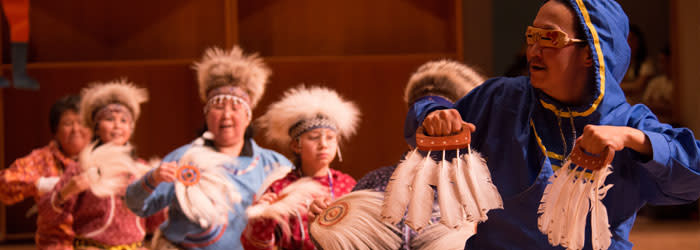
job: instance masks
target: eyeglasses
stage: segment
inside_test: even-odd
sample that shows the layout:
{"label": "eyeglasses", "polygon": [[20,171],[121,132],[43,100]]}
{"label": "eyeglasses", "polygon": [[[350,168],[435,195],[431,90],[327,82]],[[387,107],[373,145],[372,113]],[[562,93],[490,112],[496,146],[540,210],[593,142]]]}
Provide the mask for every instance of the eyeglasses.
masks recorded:
{"label": "eyeglasses", "polygon": [[567,34],[562,31],[558,30],[552,30],[537,28],[532,26],[528,26],[526,33],[526,41],[528,45],[533,45],[536,43],[543,47],[562,48],[575,43],[584,43],[587,41],[583,40],[574,38],[569,38]]}

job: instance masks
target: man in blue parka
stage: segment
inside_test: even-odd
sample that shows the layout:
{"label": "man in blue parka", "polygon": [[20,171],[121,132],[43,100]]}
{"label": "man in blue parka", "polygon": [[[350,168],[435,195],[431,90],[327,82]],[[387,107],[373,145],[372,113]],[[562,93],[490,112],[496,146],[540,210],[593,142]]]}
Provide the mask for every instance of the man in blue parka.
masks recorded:
{"label": "man in blue parka", "polygon": [[[613,173],[607,177],[606,184],[614,184],[603,201],[607,210],[612,238],[610,249],[630,249],[632,245],[628,238],[638,210],[646,203],[666,205],[692,202],[700,197],[700,142],[696,141],[692,132],[685,128],[675,128],[659,122],[654,114],[644,105],[628,105],[619,84],[628,68],[631,50],[627,44],[628,20],[621,7],[614,0],[550,0],[542,6],[526,34],[528,45],[527,53],[530,77],[502,78],[490,79],[457,102],[454,109],[426,100],[416,103],[414,107],[428,135],[444,135],[459,131],[463,120],[476,126],[471,146],[485,155],[494,182],[504,200],[504,210],[490,210],[488,221],[478,225],[477,234],[467,240],[465,249],[545,249],[556,248],[549,244],[547,236],[538,230],[537,209],[548,179],[561,165],[571,151],[575,140],[580,137],[579,145],[586,151],[595,154],[602,153],[606,147],[616,152],[612,165]],[[590,225],[586,225],[585,249],[591,249]]]}

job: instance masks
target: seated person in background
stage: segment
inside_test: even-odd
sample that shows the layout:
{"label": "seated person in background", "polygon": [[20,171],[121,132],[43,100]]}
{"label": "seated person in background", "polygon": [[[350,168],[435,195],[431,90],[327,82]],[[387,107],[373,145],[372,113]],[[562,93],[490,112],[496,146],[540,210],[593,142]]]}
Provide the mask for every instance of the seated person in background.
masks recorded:
{"label": "seated person in background", "polygon": [[635,104],[641,101],[643,92],[647,86],[649,80],[655,73],[653,61],[647,58],[647,48],[645,38],[639,27],[632,24],[630,26],[630,31],[627,40],[631,50],[631,58],[629,67],[620,85],[624,92],[630,104]]}
{"label": "seated person in background", "polygon": [[672,108],[673,90],[671,56],[669,47],[667,46],[661,50],[657,60],[658,69],[660,74],[651,79],[643,95],[642,102],[650,108],[657,116],[660,121],[668,123],[672,123]]}

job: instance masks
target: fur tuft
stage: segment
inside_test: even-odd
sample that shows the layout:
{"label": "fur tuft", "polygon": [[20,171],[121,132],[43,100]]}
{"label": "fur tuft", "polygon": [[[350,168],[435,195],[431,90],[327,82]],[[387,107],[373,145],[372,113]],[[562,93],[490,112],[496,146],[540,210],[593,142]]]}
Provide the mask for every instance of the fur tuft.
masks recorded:
{"label": "fur tuft", "polygon": [[382,222],[379,214],[382,204],[382,193],[371,191],[364,190],[353,192],[345,195],[331,204],[309,224],[310,237],[319,249],[333,250],[352,249],[364,250],[381,249],[399,249],[402,241],[399,235],[399,231],[394,225]]}
{"label": "fur tuft", "polygon": [[457,101],[471,90],[485,81],[485,77],[478,73],[473,68],[458,62],[450,60],[439,60],[437,61],[431,61],[424,64],[417,69],[410,78],[407,84],[404,95],[404,101],[407,103],[413,103],[419,98],[428,95],[436,95],[444,97],[453,102]]}
{"label": "fur tuft", "polygon": [[285,177],[291,172],[292,168],[289,166],[281,166],[277,168],[276,168],[269,173],[261,185],[256,193],[256,199],[261,197],[268,189],[274,182]]}
{"label": "fur tuft", "polygon": [[95,129],[94,113],[99,109],[109,104],[118,103],[127,107],[132,113],[135,123],[140,114],[140,105],[148,100],[148,91],[144,88],[140,88],[123,78],[118,80],[103,83],[99,82],[90,83],[89,87],[83,89],[81,93],[80,116],[86,126],[92,129]]}
{"label": "fur tuft", "polygon": [[92,193],[99,197],[106,197],[123,193],[132,180],[143,176],[151,167],[134,161],[131,155],[132,147],[128,145],[126,146],[121,146],[108,143],[96,147],[96,142],[87,147],[80,153],[79,162],[83,174],[87,175],[90,185],[90,189]]}
{"label": "fur tuft", "polygon": [[279,228],[283,230],[283,235],[287,236],[291,236],[291,229],[288,223],[288,218],[294,216],[298,213],[304,214],[308,212],[307,206],[314,197],[321,197],[327,194],[328,188],[320,184],[309,177],[305,177],[299,179],[286,187],[277,195],[280,199],[271,204],[261,203],[251,206],[245,210],[249,220],[260,218],[272,219],[278,223]]}
{"label": "fur tuft", "polygon": [[235,46],[230,50],[224,50],[217,47],[213,47],[206,50],[201,60],[192,66],[197,72],[199,91],[200,97],[203,102],[207,102],[207,94],[210,90],[227,85],[231,85],[241,87],[250,97],[250,102],[251,109],[255,107],[264,93],[271,71],[261,58],[256,54],[244,55],[243,51],[239,46]]}
{"label": "fur tuft", "polygon": [[459,250],[464,249],[466,241],[473,235],[476,233],[476,223],[464,223],[457,229],[451,229],[440,223],[436,223],[429,226],[414,238],[410,241],[411,249],[426,250],[431,250],[435,249],[442,250]]}
{"label": "fur tuft", "polygon": [[356,105],[349,101],[345,101],[336,91],[323,87],[306,87],[302,85],[285,92],[281,100],[270,105],[267,112],[263,116],[258,119],[258,124],[265,129],[265,136],[269,141],[277,144],[283,147],[288,147],[292,139],[289,134],[289,129],[299,121],[312,119],[319,115],[323,115],[333,121],[337,127],[337,132],[341,138],[348,138],[355,133],[359,120],[360,113]]}

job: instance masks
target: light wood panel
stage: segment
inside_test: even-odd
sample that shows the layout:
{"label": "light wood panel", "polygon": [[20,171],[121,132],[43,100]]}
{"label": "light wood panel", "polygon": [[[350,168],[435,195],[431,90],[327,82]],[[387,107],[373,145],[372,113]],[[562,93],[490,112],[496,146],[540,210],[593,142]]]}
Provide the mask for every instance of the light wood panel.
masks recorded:
{"label": "light wood panel", "polygon": [[350,55],[381,54],[442,53],[457,53],[459,42],[455,31],[458,27],[458,1],[408,1],[396,0],[376,1],[370,0],[336,1],[314,0],[263,0],[259,1],[239,1],[239,21],[240,43],[245,47],[269,56]]}
{"label": "light wood panel", "polygon": [[[225,27],[228,22],[225,18],[225,2],[218,0],[174,0],[165,2],[155,1],[113,1],[68,0],[64,1],[32,1],[30,15],[31,26],[29,48],[29,62],[52,62],[75,61],[152,59],[174,59],[199,57],[205,48],[214,45],[223,46],[225,41]],[[4,46],[5,54],[9,54],[8,46]],[[3,62],[8,64],[9,58],[5,57]]]}

